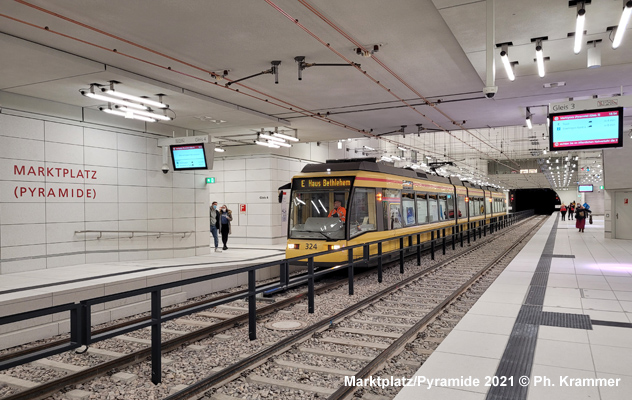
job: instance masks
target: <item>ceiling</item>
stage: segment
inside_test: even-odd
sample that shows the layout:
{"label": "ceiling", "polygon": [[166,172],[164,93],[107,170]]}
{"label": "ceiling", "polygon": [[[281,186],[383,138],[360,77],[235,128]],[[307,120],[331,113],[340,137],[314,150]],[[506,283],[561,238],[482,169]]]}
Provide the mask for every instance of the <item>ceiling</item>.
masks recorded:
{"label": "ceiling", "polygon": [[[600,0],[586,6],[586,41],[601,39],[602,67],[586,69],[586,48],[577,56],[572,51],[576,9],[564,2],[495,0],[495,43],[510,42],[509,59],[519,62],[515,67],[516,81],[510,82],[500,64],[499,50],[495,50],[497,95],[490,101],[483,94],[486,70],[486,1],[458,0],[402,0],[386,4],[381,0],[347,1],[303,0],[229,0],[172,2],[161,0],[106,0],[2,1],[0,5],[1,90],[94,109],[104,104],[78,94],[92,83],[121,82],[120,90],[138,95],[166,94],[165,100],[178,116],[167,124],[211,134],[215,140],[229,144],[251,143],[258,128],[295,129],[302,141],[332,141],[350,138],[368,138],[389,153],[400,143],[440,159],[462,161],[475,169],[488,160],[497,160],[519,169],[519,160],[541,156],[540,150],[548,146],[545,127],[546,109],[538,106],[571,98],[607,97],[632,91],[632,33],[628,32],[620,49],[612,50],[606,28],[618,24],[622,0]],[[545,79],[537,76],[533,38],[547,36],[543,44],[547,73]],[[278,85],[269,73],[225,87],[225,83],[270,69],[272,60],[281,60]],[[296,56],[305,56],[308,63],[347,64],[339,66],[316,66],[305,69],[299,82]],[[546,186],[546,177],[514,178],[514,185]],[[526,106],[531,106],[536,126],[532,131],[523,127]],[[376,44],[379,50],[368,58],[355,53],[358,46],[371,50]],[[566,82],[564,87],[544,88],[543,83]],[[398,133],[419,133],[414,140]],[[632,125],[632,117],[626,117],[624,128]],[[216,80],[226,70],[228,79]]]}

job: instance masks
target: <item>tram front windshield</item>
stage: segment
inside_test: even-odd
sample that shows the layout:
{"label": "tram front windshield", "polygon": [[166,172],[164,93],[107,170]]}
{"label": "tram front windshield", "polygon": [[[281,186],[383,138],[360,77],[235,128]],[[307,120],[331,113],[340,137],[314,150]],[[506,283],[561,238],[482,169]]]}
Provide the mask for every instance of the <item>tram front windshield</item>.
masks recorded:
{"label": "tram front windshield", "polygon": [[[349,195],[349,190],[325,190],[321,191],[292,191],[292,197],[289,224],[290,231],[288,236],[293,239],[339,240],[345,239],[346,201]],[[336,209],[335,204],[336,201],[340,201],[342,209]]]}

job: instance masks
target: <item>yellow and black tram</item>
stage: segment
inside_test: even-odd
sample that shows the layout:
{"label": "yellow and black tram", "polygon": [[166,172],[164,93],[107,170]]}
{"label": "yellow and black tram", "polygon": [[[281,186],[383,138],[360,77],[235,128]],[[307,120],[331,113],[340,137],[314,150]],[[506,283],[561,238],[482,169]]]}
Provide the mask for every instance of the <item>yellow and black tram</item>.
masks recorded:
{"label": "yellow and black tram", "polygon": [[[457,224],[469,222],[477,226],[506,214],[506,202],[504,193],[472,185],[454,178],[450,179],[408,169],[397,168],[376,162],[372,159],[353,159],[349,160],[329,160],[323,164],[312,164],[305,166],[302,173],[292,178],[286,256],[290,258],[411,234],[421,234],[421,241],[430,241],[430,230],[445,229],[445,235],[451,235]],[[317,257],[315,263],[321,266],[332,266],[344,264],[348,259],[348,252],[342,251]],[[399,239],[382,242],[382,254],[399,254]],[[354,249],[354,258],[362,258],[362,247]],[[377,245],[371,245],[370,255],[377,254]],[[335,205],[342,205],[344,212],[334,212]]]}

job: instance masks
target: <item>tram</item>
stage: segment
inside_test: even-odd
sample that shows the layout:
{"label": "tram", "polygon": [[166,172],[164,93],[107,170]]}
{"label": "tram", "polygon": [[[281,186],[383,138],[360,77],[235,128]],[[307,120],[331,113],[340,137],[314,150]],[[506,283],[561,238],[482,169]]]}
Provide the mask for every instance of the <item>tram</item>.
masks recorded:
{"label": "tram", "polygon": [[[329,160],[323,164],[309,164],[292,179],[289,210],[286,257],[292,258],[405,235],[420,234],[422,242],[431,240],[430,230],[445,229],[446,235],[451,235],[459,224],[466,222],[477,224],[487,223],[507,214],[505,194],[487,187],[479,187],[455,178],[445,178],[409,169],[398,168],[379,163],[372,159]],[[314,258],[316,266],[330,267],[345,264],[348,260],[348,252],[340,251]],[[399,239],[382,242],[382,249],[386,261],[399,256]],[[354,258],[362,258],[362,247],[354,249]],[[377,244],[369,246],[371,255],[377,254]],[[341,206],[345,209],[338,213],[337,206]]]}

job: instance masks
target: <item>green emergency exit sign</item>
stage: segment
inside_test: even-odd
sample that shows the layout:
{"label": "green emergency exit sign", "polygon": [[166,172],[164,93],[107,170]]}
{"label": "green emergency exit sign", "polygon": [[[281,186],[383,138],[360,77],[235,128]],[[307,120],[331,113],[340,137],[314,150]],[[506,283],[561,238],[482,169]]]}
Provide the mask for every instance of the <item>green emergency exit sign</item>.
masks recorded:
{"label": "green emergency exit sign", "polygon": [[602,184],[599,188],[601,189],[599,190],[603,190],[604,188],[604,187]]}
{"label": "green emergency exit sign", "polygon": [[214,184],[215,182],[215,177],[207,177],[206,179],[206,183],[209,184]]}

